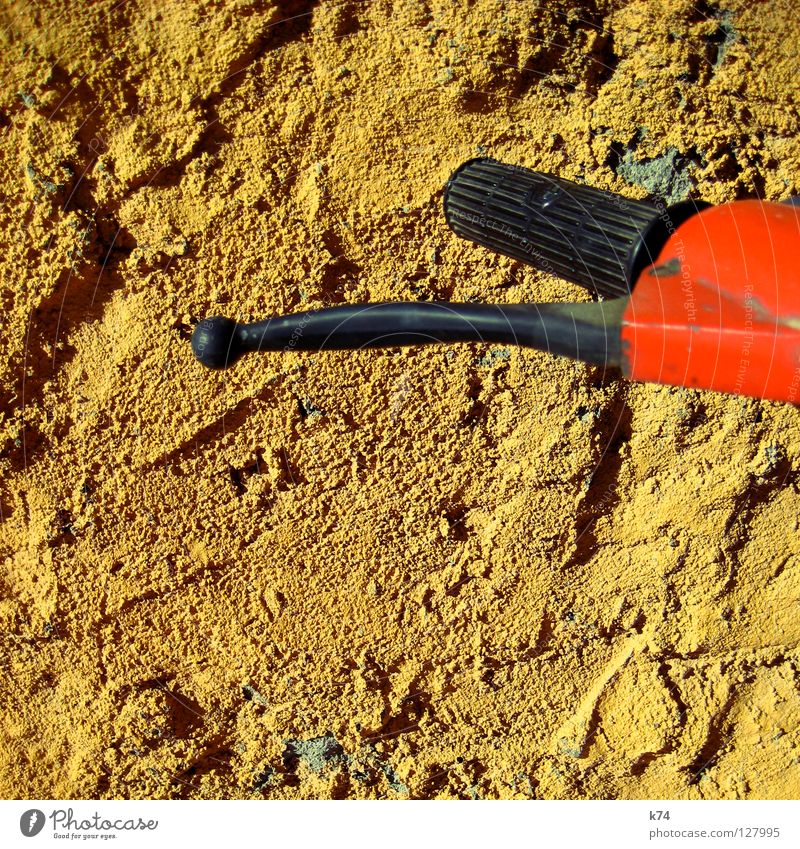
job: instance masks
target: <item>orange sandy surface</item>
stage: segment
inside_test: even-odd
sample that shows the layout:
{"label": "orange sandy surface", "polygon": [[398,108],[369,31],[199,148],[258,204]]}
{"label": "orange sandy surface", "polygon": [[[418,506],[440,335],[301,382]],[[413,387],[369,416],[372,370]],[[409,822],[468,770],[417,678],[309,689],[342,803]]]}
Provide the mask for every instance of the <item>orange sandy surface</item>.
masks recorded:
{"label": "orange sandy surface", "polygon": [[196,364],[188,341],[194,323],[210,313],[248,320],[329,303],[427,299],[522,301],[586,298],[577,288],[457,239],[442,220],[442,187],[455,166],[479,153],[640,198],[664,177],[672,194],[721,202],[739,197],[785,198],[799,188],[797,21],[791,2],[461,2],[184,3],[149,0],[65,4],[44,0],[0,6],[0,349],[0,640],[0,793],[6,797],[781,798],[800,796],[800,493],[800,415],[790,405],[625,382],[616,375],[532,351],[480,345],[250,356],[222,374]]}

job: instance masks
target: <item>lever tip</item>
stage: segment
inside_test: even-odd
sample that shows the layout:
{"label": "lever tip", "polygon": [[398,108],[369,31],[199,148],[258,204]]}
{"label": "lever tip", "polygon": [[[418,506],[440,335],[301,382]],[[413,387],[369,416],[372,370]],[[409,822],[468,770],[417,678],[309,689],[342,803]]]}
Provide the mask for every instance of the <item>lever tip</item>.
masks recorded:
{"label": "lever tip", "polygon": [[192,349],[195,356],[203,365],[213,369],[223,369],[232,364],[240,357],[243,352],[239,341],[236,335],[236,322],[230,319],[216,316],[204,319],[196,327],[192,336]]}

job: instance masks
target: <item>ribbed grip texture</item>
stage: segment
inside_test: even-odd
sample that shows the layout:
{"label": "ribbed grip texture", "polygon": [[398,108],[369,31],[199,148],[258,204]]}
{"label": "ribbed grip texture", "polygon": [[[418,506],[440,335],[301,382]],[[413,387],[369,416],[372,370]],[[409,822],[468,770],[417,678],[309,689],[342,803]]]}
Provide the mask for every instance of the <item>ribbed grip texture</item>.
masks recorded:
{"label": "ribbed grip texture", "polygon": [[444,205],[446,221],[456,234],[493,250],[580,285],[604,297],[627,296],[638,272],[646,234],[658,220],[659,209],[651,203],[628,199],[552,176],[485,158],[468,161],[453,174],[446,187]]}

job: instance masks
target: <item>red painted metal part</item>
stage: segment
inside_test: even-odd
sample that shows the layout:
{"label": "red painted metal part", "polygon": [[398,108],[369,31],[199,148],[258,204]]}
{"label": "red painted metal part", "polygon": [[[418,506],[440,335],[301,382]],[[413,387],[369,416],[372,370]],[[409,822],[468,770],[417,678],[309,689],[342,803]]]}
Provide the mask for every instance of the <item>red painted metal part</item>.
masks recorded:
{"label": "red painted metal part", "polygon": [[632,379],[707,389],[800,403],[800,207],[757,201],[740,201],[707,209],[689,219],[673,233],[655,263],[640,275],[622,319],[623,372]]}

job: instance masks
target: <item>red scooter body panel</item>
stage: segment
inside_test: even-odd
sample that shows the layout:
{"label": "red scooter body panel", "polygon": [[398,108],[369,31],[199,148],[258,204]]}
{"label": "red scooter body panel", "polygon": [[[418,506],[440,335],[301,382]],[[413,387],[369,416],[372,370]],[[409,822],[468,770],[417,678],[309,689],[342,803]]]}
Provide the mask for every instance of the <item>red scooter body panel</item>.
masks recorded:
{"label": "red scooter body panel", "polygon": [[740,201],[704,210],[686,221],[671,235],[655,264],[640,274],[622,321],[623,372],[632,379],[716,390],[790,402],[800,402],[800,207],[759,201]]}

